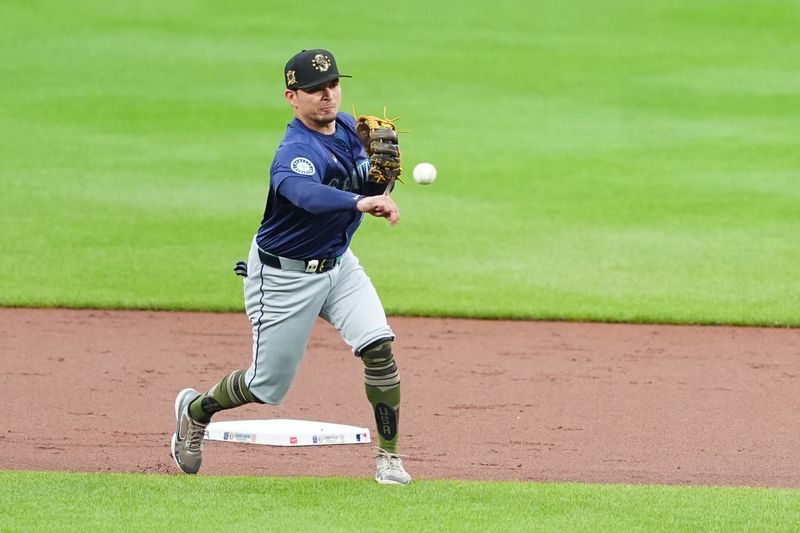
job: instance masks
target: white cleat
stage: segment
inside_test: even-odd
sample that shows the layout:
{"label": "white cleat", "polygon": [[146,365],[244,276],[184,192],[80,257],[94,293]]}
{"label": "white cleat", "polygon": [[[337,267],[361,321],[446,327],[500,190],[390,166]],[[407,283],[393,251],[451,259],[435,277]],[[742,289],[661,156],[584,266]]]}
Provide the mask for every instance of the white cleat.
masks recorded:
{"label": "white cleat", "polygon": [[379,484],[406,485],[411,482],[411,476],[407,473],[399,456],[388,452],[378,447],[378,454],[376,458],[376,462],[377,470],[375,478]]}

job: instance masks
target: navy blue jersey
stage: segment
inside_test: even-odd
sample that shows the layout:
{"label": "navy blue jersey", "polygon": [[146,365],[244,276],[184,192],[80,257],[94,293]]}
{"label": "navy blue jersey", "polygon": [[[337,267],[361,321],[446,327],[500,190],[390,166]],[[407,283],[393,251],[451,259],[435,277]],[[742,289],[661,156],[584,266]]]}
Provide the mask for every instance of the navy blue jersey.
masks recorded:
{"label": "navy blue jersey", "polygon": [[283,140],[277,149],[270,171],[270,184],[265,211],[256,239],[262,249],[272,254],[295,259],[328,258],[344,254],[364,214],[357,211],[356,204],[361,197],[370,163],[355,132],[355,119],[344,113],[338,113],[336,121],[336,132],[330,136],[311,130],[296,118],[289,124]]}

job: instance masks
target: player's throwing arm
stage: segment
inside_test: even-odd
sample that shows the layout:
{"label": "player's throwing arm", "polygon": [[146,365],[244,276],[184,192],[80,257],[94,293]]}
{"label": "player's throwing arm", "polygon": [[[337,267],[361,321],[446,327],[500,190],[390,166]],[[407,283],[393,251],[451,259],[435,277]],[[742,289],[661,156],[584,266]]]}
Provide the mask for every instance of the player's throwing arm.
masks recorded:
{"label": "player's throwing arm", "polygon": [[400,219],[400,213],[398,208],[393,199],[387,194],[365,197],[360,199],[357,204],[357,209],[361,212],[370,214],[376,217],[382,217],[387,219],[391,225],[397,224]]}

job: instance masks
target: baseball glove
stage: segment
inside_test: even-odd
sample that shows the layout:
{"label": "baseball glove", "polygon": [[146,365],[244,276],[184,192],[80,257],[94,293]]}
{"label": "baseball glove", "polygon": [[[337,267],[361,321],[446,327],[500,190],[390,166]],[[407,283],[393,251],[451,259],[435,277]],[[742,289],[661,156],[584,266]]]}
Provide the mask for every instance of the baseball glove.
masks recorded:
{"label": "baseball glove", "polygon": [[394,122],[386,118],[368,115],[360,115],[356,121],[356,131],[369,158],[371,165],[367,178],[364,192],[367,196],[378,195],[389,192],[393,189],[395,180],[398,180],[402,170],[397,130]]}

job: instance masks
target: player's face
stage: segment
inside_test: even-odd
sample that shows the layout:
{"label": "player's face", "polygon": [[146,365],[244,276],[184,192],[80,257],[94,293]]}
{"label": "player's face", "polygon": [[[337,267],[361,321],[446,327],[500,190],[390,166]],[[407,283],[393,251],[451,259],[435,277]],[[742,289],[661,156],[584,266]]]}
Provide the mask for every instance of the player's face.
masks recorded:
{"label": "player's face", "polygon": [[297,117],[307,126],[313,129],[326,132],[334,126],[341,100],[341,89],[338,78],[314,87],[292,91],[286,91],[285,96],[293,108]]}

